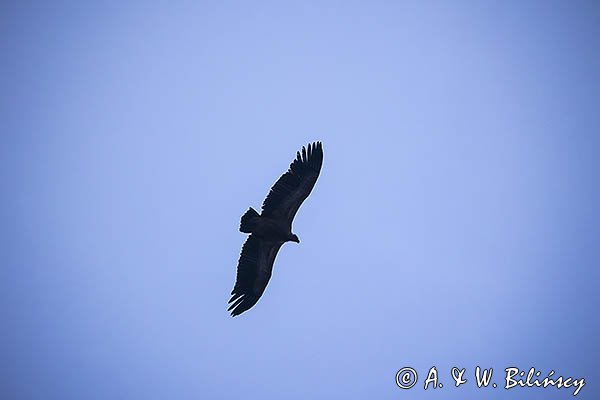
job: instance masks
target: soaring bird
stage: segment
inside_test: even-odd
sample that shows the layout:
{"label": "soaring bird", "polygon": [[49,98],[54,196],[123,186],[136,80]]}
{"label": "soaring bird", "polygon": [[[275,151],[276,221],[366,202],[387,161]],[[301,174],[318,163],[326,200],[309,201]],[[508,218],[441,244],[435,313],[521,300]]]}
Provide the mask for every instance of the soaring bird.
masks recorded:
{"label": "soaring bird", "polygon": [[238,263],[236,283],[231,293],[228,310],[232,316],[236,316],[248,310],[255,305],[263,293],[271,277],[274,263],[277,253],[284,243],[289,241],[300,243],[298,236],[292,232],[292,223],[295,215],[301,205],[311,192],[318,178],[323,162],[323,150],[321,142],[316,142],[304,147],[299,152],[287,171],[277,181],[272,187],[263,203],[261,215],[251,207],[243,214],[239,228],[241,232],[250,234],[243,246]]}

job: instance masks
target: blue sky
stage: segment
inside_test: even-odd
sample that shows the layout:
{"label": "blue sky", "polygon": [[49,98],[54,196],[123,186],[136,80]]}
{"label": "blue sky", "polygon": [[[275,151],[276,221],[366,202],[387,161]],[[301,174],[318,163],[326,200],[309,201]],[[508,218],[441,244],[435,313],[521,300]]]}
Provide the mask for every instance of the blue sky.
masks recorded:
{"label": "blue sky", "polygon": [[[0,172],[2,187],[1,352],[0,389],[6,399],[236,399],[241,397],[270,399],[459,398],[572,398],[572,389],[477,389],[472,381],[459,388],[451,387],[450,368],[493,367],[500,386],[504,368],[512,366],[586,379],[578,399],[600,395],[598,361],[599,195],[600,11],[594,2],[248,2],[8,3],[0,5],[0,42],[2,46]],[[233,319],[225,312],[244,235],[238,232],[239,218],[249,205],[257,208],[300,147],[316,139],[324,142],[325,161],[319,181],[293,223],[302,244],[286,243],[277,257],[273,277],[261,301],[247,313]],[[419,372],[420,384],[405,392],[394,384],[395,371],[410,365]],[[423,391],[421,380],[435,364],[445,388]]]}

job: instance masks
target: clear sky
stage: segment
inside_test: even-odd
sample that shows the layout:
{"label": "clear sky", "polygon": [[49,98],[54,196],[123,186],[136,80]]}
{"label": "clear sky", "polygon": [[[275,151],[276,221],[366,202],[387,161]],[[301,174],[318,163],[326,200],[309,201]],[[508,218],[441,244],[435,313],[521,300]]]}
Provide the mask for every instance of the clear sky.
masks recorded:
{"label": "clear sky", "polygon": [[[494,379],[501,387],[506,366],[586,379],[578,399],[600,396],[599,295],[600,7],[592,1],[444,2],[403,1],[271,2],[4,2],[0,5],[1,83],[0,181],[1,185],[0,354],[0,392],[2,399],[357,399],[572,398],[573,389],[475,389],[473,368],[494,367]],[[315,140],[323,140],[325,159],[319,182],[295,218],[294,229],[302,242],[285,244],[277,258],[271,282],[258,305],[235,319],[225,312],[244,235],[238,232],[239,218],[250,205],[258,209],[271,185],[287,168],[299,147]],[[417,369],[420,382],[407,392],[395,386],[395,373],[405,365]],[[423,378],[435,364],[444,388],[423,390]],[[467,368],[468,383],[455,389],[448,373],[453,366]]]}

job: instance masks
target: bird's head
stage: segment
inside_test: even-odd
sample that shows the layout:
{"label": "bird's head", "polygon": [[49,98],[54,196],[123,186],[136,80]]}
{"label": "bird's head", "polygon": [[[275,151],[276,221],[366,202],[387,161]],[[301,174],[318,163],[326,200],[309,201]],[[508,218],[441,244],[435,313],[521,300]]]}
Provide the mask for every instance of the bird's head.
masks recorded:
{"label": "bird's head", "polygon": [[293,234],[291,234],[289,238],[289,241],[296,242],[296,243],[300,243],[300,241],[297,235]]}

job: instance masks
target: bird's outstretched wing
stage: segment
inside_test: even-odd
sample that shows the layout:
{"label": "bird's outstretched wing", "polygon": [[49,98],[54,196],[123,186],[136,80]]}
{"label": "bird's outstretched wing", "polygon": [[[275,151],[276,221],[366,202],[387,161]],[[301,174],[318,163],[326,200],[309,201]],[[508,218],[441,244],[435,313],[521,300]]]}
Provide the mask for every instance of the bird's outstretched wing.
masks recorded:
{"label": "bird's outstretched wing", "polygon": [[320,172],[323,161],[323,151],[321,142],[315,142],[309,145],[307,150],[303,145],[302,153],[297,152],[297,157],[291,164],[287,172],[280,177],[270,190],[262,206],[262,216],[285,220],[287,224],[291,226],[292,221],[298,209],[311,192],[316,182]]}
{"label": "bird's outstretched wing", "polygon": [[272,242],[261,239],[252,234],[247,239],[242,248],[241,254],[238,262],[236,283],[231,293],[232,297],[229,301],[229,310],[232,316],[238,315],[249,309],[255,305],[263,293],[268,283],[271,276],[275,258],[283,242]]}

